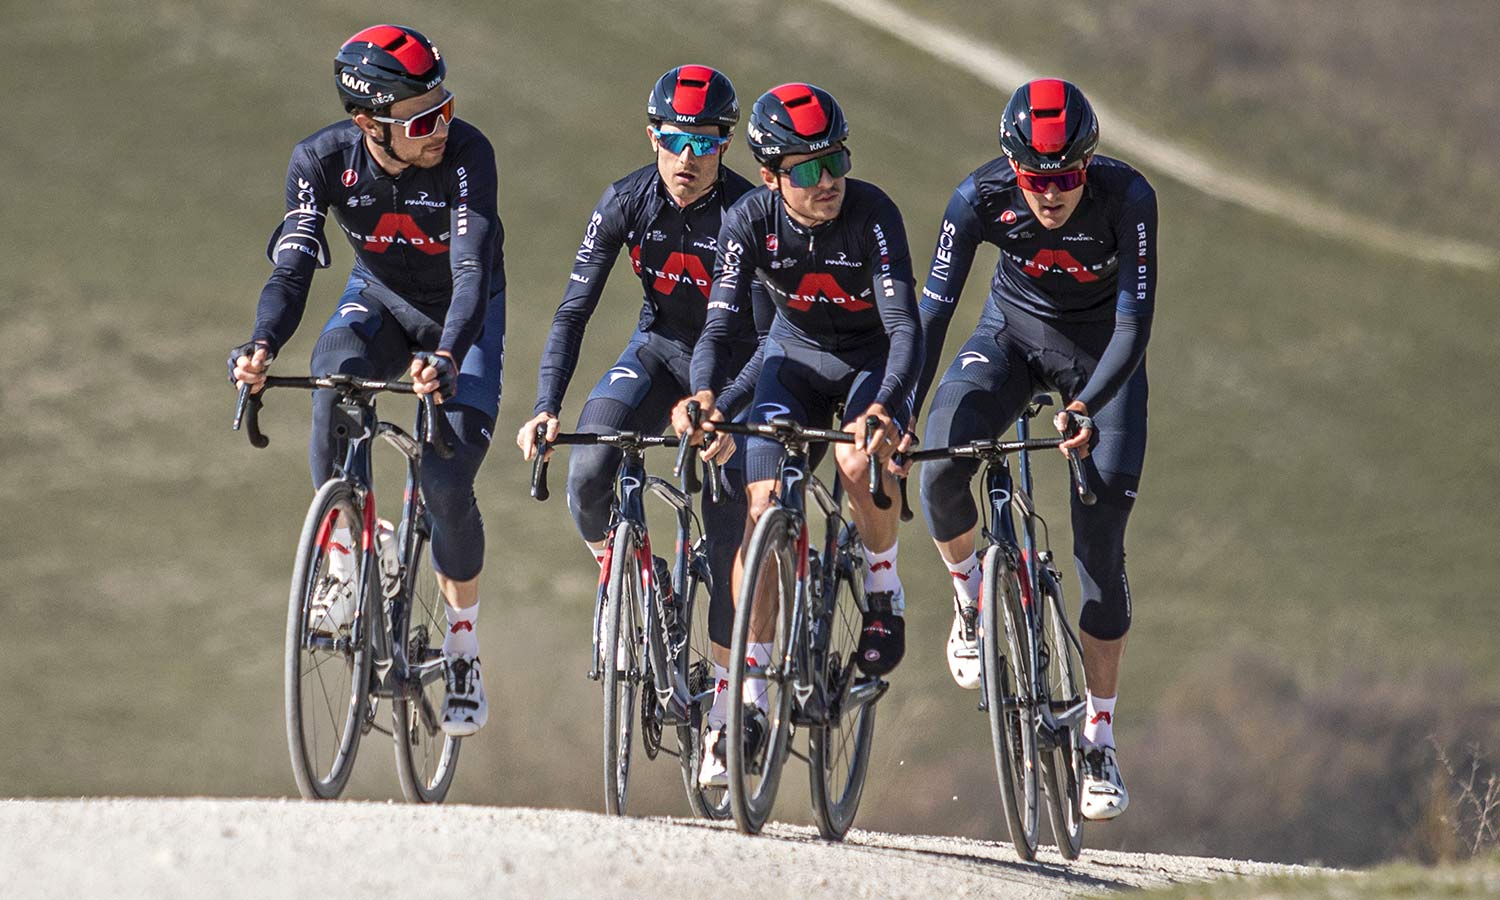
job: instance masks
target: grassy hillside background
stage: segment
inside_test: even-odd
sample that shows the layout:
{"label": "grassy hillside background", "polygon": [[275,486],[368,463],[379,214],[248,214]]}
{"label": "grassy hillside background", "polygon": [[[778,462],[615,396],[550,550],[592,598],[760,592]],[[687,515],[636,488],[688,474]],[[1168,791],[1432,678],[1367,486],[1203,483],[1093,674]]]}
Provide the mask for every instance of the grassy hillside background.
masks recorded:
{"label": "grassy hillside background", "polygon": [[[10,55],[30,86],[11,92],[15,123],[0,134],[8,169],[6,249],[0,260],[0,500],[13,522],[0,539],[0,676],[10,688],[0,700],[0,795],[294,793],[283,748],[281,654],[286,575],[307,498],[305,399],[274,397],[263,421],[274,443],[261,453],[231,432],[222,357],[249,329],[291,144],[338,115],[327,64],[340,39],[391,11],[361,4],[144,3],[123,17],[95,0],[73,0],[14,17]],[[1420,826],[1442,803],[1428,734],[1453,747],[1475,739],[1499,755],[1500,661],[1494,653],[1500,449],[1492,408],[1496,275],[1444,269],[1321,239],[1216,201],[1149,169],[1160,196],[1162,278],[1151,355],[1152,449],[1129,540],[1136,623],[1122,687],[1120,742],[1135,804],[1125,821],[1088,831],[1090,845],[1354,863],[1432,849]],[[598,690],[583,678],[592,576],[562,503],[534,504],[509,436],[532,407],[538,353],[586,217],[603,184],[649,159],[640,131],[644,94],[662,69],[694,60],[721,66],[749,101],[764,88],[794,78],[828,86],[849,112],[859,176],[882,184],[901,205],[920,268],[952,186],[993,153],[1000,94],[818,3],[519,2],[410,3],[402,15],[443,47],[461,114],[488,132],[499,152],[510,291],[509,360],[497,443],[478,481],[490,542],[482,629],[493,724],[465,747],[455,801],[599,808]],[[1335,17],[1289,1],[1092,5],[923,3],[923,10],[996,43],[1209,155],[1320,204],[1411,222],[1411,228],[1500,244],[1500,178],[1491,153],[1500,109],[1491,54],[1500,13],[1484,3],[1368,4],[1369,15]],[[912,647],[883,711],[860,826],[1003,837],[984,719],[946,677],[947,579],[918,521],[903,533]],[[616,354],[639,308],[635,282],[619,273],[593,322],[565,418]],[[352,254],[341,241],[279,370],[296,372],[341,285]],[[638,812],[685,813],[673,764],[639,765],[632,800]],[[397,793],[388,748],[374,735],[362,752],[353,796],[383,798]],[[977,317],[993,253],[976,266],[960,316]],[[806,817],[799,777],[784,786],[778,816]],[[1047,461],[1042,498],[1061,500],[1063,470]],[[1051,503],[1059,551],[1068,546],[1061,502]],[[729,163],[748,174],[750,156],[737,144]]]}

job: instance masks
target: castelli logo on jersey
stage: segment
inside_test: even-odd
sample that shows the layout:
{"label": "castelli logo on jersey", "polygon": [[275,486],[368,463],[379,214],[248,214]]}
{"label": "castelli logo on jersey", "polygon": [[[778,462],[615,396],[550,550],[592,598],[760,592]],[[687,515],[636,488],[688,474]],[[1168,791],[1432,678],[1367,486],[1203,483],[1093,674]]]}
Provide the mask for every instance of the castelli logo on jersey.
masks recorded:
{"label": "castelli logo on jersey", "polygon": [[767,250],[771,252],[777,252],[779,245],[778,236],[773,233],[766,236],[765,245]]}
{"label": "castelli logo on jersey", "polygon": [[342,173],[341,182],[345,187],[350,187],[356,184],[359,176],[356,170],[349,168]]}
{"label": "castelli logo on jersey", "polygon": [[1014,210],[1006,209],[1000,216],[1000,221],[1005,224],[1014,224],[1017,220],[1017,216]]}

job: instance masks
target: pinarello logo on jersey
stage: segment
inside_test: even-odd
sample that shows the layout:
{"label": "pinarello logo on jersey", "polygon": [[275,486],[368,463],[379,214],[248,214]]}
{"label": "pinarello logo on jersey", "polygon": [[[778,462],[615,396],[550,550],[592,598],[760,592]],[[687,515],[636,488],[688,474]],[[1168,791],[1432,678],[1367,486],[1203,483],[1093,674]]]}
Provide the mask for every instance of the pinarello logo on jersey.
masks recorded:
{"label": "pinarello logo on jersey", "polygon": [[779,245],[779,241],[777,235],[773,233],[766,235],[765,245],[767,250],[771,252],[777,252]]}
{"label": "pinarello logo on jersey", "polygon": [[349,168],[342,173],[341,182],[345,187],[350,187],[356,184],[359,176],[356,170]]}
{"label": "pinarello logo on jersey", "polygon": [[1017,216],[1014,210],[1006,209],[1000,216],[1000,221],[1005,224],[1014,224],[1017,220]]}

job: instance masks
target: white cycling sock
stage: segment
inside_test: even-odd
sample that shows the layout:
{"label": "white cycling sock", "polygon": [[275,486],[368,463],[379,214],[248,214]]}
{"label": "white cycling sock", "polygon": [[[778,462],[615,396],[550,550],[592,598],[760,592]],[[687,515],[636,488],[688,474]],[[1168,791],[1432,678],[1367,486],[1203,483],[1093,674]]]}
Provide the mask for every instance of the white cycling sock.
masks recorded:
{"label": "white cycling sock", "polygon": [[[744,700],[752,702],[763,712],[768,711],[769,705],[767,681],[764,677],[746,677],[744,685]],[[774,643],[767,642],[763,643],[750,643],[746,659],[747,664],[763,667],[770,665],[774,652]]]}
{"label": "white cycling sock", "polygon": [[955,591],[961,600],[970,605],[977,604],[981,590],[981,566],[977,553],[971,553],[966,559],[956,563],[949,563],[945,560],[945,565],[952,576]]}
{"label": "white cycling sock", "polygon": [[[886,551],[877,554],[865,545],[864,550],[867,563],[867,572],[865,582],[866,593],[893,592],[900,590],[901,584],[896,567],[897,552],[899,544],[899,539]],[[897,609],[897,615],[904,611]]]}
{"label": "white cycling sock", "polygon": [[715,729],[722,730],[727,719],[728,703],[728,669],[716,662],[713,665],[713,675],[715,683],[715,691],[712,703],[707,715],[707,724],[711,730]]}
{"label": "white cycling sock", "polygon": [[1089,745],[1115,747],[1112,728],[1114,711],[1117,697],[1100,698],[1088,691],[1085,724],[1083,734],[1083,741]]}
{"label": "white cycling sock", "polygon": [[606,545],[602,542],[597,548],[585,541],[586,547],[592,555],[596,563],[602,568],[606,555]]}
{"label": "white cycling sock", "polygon": [[448,627],[443,643],[443,652],[445,657],[452,658],[458,656],[477,657],[479,653],[479,645],[475,628],[479,607],[477,602],[473,606],[461,610],[445,604]]}

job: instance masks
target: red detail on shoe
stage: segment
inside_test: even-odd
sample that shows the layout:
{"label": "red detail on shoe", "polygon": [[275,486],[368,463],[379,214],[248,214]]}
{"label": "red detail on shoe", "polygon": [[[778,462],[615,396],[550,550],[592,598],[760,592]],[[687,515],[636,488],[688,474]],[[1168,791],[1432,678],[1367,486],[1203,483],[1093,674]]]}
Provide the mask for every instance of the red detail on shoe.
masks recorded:
{"label": "red detail on shoe", "polygon": [[1102,721],[1105,724],[1112,726],[1112,713],[1105,711],[1099,711],[1090,718],[1089,724],[1098,724]]}
{"label": "red detail on shoe", "polygon": [[893,563],[890,561],[881,561],[872,564],[869,568],[871,572],[874,572],[882,570],[888,570],[893,567]]}
{"label": "red detail on shoe", "polygon": [[450,625],[450,633],[455,634],[462,630],[470,632],[474,632],[474,626],[472,622],[468,621],[460,621]]}

